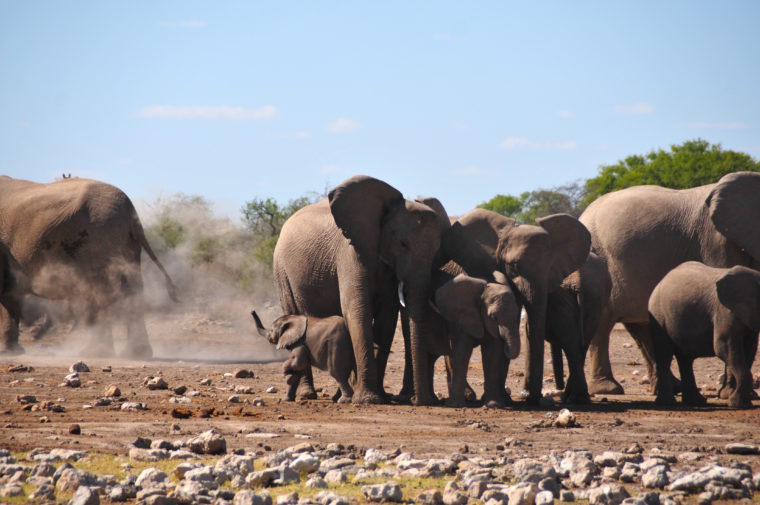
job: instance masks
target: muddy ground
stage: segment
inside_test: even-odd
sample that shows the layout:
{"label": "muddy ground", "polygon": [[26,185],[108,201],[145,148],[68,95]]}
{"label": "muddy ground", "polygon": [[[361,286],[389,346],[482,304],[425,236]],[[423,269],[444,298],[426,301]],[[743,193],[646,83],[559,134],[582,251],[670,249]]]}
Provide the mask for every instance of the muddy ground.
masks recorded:
{"label": "muddy ground", "polygon": [[[656,408],[643,378],[647,373],[640,352],[625,331],[615,331],[611,345],[612,368],[627,390],[624,396],[594,397],[591,406],[569,406],[576,415],[581,427],[562,429],[539,426],[549,411],[555,413],[564,406],[558,403],[540,408],[527,407],[518,400],[524,371],[522,356],[510,369],[508,385],[517,401],[508,409],[425,407],[402,405],[336,405],[329,400],[336,387],[331,378],[320,371],[314,378],[321,395],[319,401],[289,402],[283,401],[285,386],[276,352],[253,332],[253,326],[198,313],[149,316],[147,323],[157,357],[149,361],[130,361],[114,358],[90,358],[79,355],[83,344],[62,328],[40,341],[32,341],[27,329],[20,338],[28,353],[0,361],[0,446],[17,451],[58,447],[83,449],[122,455],[137,436],[173,439],[194,435],[213,426],[227,438],[228,449],[276,449],[294,445],[309,437],[313,443],[337,442],[392,450],[399,446],[420,456],[448,454],[455,451],[490,454],[508,438],[516,439],[520,454],[538,456],[555,449],[584,448],[597,452],[606,449],[621,450],[638,441],[646,450],[656,447],[672,453],[687,451],[719,452],[729,442],[760,443],[760,409],[733,411],[715,396],[718,377],[724,367],[716,358],[696,361],[696,379],[709,401],[705,408]],[[110,384],[117,384],[126,400],[147,403],[148,411],[121,411],[117,405],[92,406]],[[403,348],[398,337],[389,364],[386,386],[391,393],[400,390],[403,366]],[[81,375],[81,388],[61,386],[70,365],[81,357],[92,371]],[[172,388],[183,385],[198,392],[187,405],[172,403]],[[482,390],[482,370],[477,352],[471,364],[470,381],[477,390]],[[150,390],[142,384],[145,377],[161,375],[168,384],[169,390]],[[547,347],[545,374],[545,394],[554,389]],[[65,413],[37,409],[46,400],[64,406]],[[253,370],[254,378],[237,379],[228,375],[241,368]],[[175,407],[188,408],[193,417],[176,419],[171,414]],[[16,398],[21,395],[36,395],[37,407],[21,404]],[[236,386],[250,387],[251,393],[238,393],[240,403],[229,402]],[[435,391],[445,392],[444,373],[436,375]],[[11,372],[8,368],[19,363],[33,368],[29,371]],[[79,423],[82,435],[69,435],[69,425]],[[257,397],[264,400],[264,406],[252,405]],[[117,336],[116,349],[125,343]],[[212,417],[200,417],[213,408]],[[759,374],[757,359],[752,374]],[[201,385],[202,379],[210,379],[210,385]],[[265,392],[274,385],[276,392]]]}

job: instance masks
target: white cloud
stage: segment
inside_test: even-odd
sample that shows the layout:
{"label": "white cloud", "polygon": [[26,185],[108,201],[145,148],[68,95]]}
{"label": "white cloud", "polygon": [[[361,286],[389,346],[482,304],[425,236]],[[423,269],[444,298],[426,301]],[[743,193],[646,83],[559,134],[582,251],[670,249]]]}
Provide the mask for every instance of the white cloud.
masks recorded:
{"label": "white cloud", "polygon": [[694,122],[686,123],[686,126],[690,128],[705,129],[743,129],[748,128],[748,124],[744,122],[732,121],[722,121],[714,122],[700,121]]}
{"label": "white cloud", "polygon": [[176,23],[178,27],[188,29],[198,29],[206,27],[206,21],[200,20],[188,19],[190,20],[181,20]]}
{"label": "white cloud", "polygon": [[564,109],[557,111],[557,117],[563,119],[572,119],[574,116],[572,112],[568,110]]}
{"label": "white cloud", "polygon": [[137,116],[150,119],[210,119],[233,120],[264,120],[274,118],[277,114],[277,108],[271,105],[268,105],[257,108],[246,108],[238,106],[183,106],[155,105],[142,108],[138,111]]}
{"label": "white cloud", "polygon": [[319,172],[323,174],[332,174],[340,172],[342,170],[340,166],[336,164],[327,164],[319,167]]}
{"label": "white cloud", "polygon": [[646,102],[639,102],[632,105],[617,105],[613,108],[613,112],[618,115],[630,116],[639,115],[645,115],[654,112],[655,108],[650,104]]}
{"label": "white cloud", "polygon": [[570,140],[555,142],[539,142],[530,140],[524,137],[507,137],[501,141],[499,145],[501,149],[507,150],[511,150],[523,148],[538,150],[571,150],[576,148],[577,144],[575,140]]}
{"label": "white cloud", "polygon": [[344,117],[340,117],[328,123],[327,128],[329,132],[337,134],[353,132],[361,129],[362,125],[359,121],[349,118]]}
{"label": "white cloud", "polygon": [[467,165],[467,166],[460,168],[455,169],[451,171],[451,175],[462,177],[475,177],[487,175],[491,172],[475,165]]}

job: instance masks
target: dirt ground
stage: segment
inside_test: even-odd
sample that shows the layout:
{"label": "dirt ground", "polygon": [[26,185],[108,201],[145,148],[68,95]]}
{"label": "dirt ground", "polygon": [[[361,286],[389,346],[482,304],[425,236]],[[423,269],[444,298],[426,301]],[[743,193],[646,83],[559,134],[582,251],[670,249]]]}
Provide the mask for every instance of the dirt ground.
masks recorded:
{"label": "dirt ground", "polygon": [[[522,357],[510,368],[509,383],[515,403],[508,409],[422,407],[403,405],[337,405],[329,400],[336,386],[330,377],[320,372],[314,376],[321,398],[315,401],[284,402],[285,385],[276,352],[253,331],[253,326],[191,312],[178,315],[153,315],[147,321],[157,358],[145,362],[83,357],[92,372],[81,374],[82,385],[77,389],[61,385],[70,365],[79,359],[82,342],[75,342],[64,328],[40,341],[32,341],[27,331],[20,338],[28,353],[0,360],[0,447],[22,451],[38,448],[66,447],[124,455],[136,436],[171,439],[187,438],[213,426],[227,438],[228,449],[278,449],[299,443],[309,436],[312,443],[339,443],[393,450],[399,446],[420,456],[442,455],[460,450],[472,453],[492,453],[510,437],[515,450],[526,456],[547,454],[550,450],[573,448],[621,450],[638,441],[647,451],[657,447],[672,454],[687,451],[718,451],[729,442],[760,442],[760,409],[733,411],[715,397],[717,380],[724,367],[716,358],[696,361],[696,379],[709,401],[707,408],[655,408],[647,385],[641,383],[647,372],[638,348],[624,331],[614,332],[610,352],[615,373],[626,389],[625,396],[594,397],[591,406],[572,406],[581,427],[562,429],[538,426],[548,412],[555,413],[564,406],[558,403],[540,408],[528,408],[518,400],[524,367]],[[110,384],[118,385],[124,399],[147,403],[148,411],[121,411],[117,403],[107,406],[92,406]],[[403,348],[398,337],[389,364],[386,386],[389,392],[399,392],[403,368]],[[187,405],[172,404],[172,388],[183,385],[198,392]],[[482,370],[477,352],[471,364],[470,381],[476,389],[482,388]],[[150,390],[142,384],[145,377],[162,375],[170,390]],[[545,394],[554,388],[547,347],[545,373]],[[65,407],[65,413],[36,409],[46,400]],[[240,404],[228,401],[236,386],[249,386],[252,392],[239,394]],[[172,410],[177,407],[189,408],[193,415],[187,419],[172,418]],[[253,370],[254,378],[236,379],[229,374],[240,368]],[[36,395],[36,408],[16,400],[19,395]],[[435,391],[445,392],[444,373],[437,373]],[[33,367],[30,371],[10,372],[9,367],[19,364]],[[72,422],[81,425],[81,435],[68,434]],[[214,415],[205,419],[199,415],[213,407]],[[264,400],[264,406],[253,406],[256,397]],[[211,379],[210,385],[201,385],[202,379]],[[752,374],[759,373],[757,359]],[[117,338],[117,350],[124,344]],[[278,391],[266,393],[272,385]]]}

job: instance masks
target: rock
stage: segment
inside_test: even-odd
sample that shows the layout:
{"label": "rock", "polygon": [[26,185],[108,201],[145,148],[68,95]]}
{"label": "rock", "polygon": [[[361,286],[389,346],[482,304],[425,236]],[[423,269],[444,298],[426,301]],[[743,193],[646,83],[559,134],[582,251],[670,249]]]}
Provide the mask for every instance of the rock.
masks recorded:
{"label": "rock", "polygon": [[640,479],[640,475],[641,471],[639,465],[634,463],[626,462],[623,467],[620,473],[620,481],[630,483],[636,482]]}
{"label": "rock", "polygon": [[297,505],[299,500],[299,496],[297,492],[292,492],[294,493],[284,494],[277,497],[277,505]]}
{"label": "rock", "polygon": [[335,470],[330,470],[325,474],[324,479],[327,483],[342,483],[347,481],[347,474],[345,471],[338,469],[333,469]]}
{"label": "rock", "polygon": [[103,397],[95,400],[94,405],[94,406],[99,407],[112,405],[113,401],[111,397]]}
{"label": "rock", "polygon": [[226,442],[225,438],[218,434],[212,429],[206,431],[191,439],[187,440],[186,445],[188,446],[189,450],[197,454],[224,454],[226,451]]}
{"label": "rock", "polygon": [[253,405],[256,406],[264,406],[265,404],[264,400],[261,398],[258,397],[253,400]]}
{"label": "rock", "polygon": [[554,423],[557,427],[565,428],[572,427],[576,425],[576,417],[574,413],[567,409],[562,409],[559,413],[557,418]]}
{"label": "rock", "polygon": [[232,396],[228,397],[228,402],[231,403],[240,403],[240,397],[237,395],[230,395]]}
{"label": "rock", "polygon": [[439,505],[443,504],[443,495],[438,489],[432,488],[423,491],[417,495],[414,501],[416,503],[424,505]]}
{"label": "rock", "polygon": [[[183,480],[178,483],[173,492],[172,496],[182,503],[198,503],[200,502],[199,498],[208,494],[209,490],[212,487],[203,484],[211,484],[208,482],[202,482],[187,480]],[[213,490],[217,487],[215,482],[213,482]]]}
{"label": "rock", "polygon": [[627,448],[624,452],[627,454],[639,454],[643,453],[644,449],[643,448],[638,442],[634,442],[632,445]]}
{"label": "rock", "polygon": [[120,409],[125,411],[130,410],[141,410],[139,411],[149,410],[146,404],[142,402],[125,402],[121,404]]}
{"label": "rock", "polygon": [[241,490],[236,493],[233,501],[233,505],[272,505],[272,500],[269,493],[256,493],[250,490]]}
{"label": "rock", "polygon": [[72,372],[64,377],[64,385],[73,388],[77,388],[81,386],[81,380],[77,372]]}
{"label": "rock", "polygon": [[172,409],[171,414],[172,417],[178,419],[186,419],[193,416],[193,412],[189,409],[184,407],[176,407]]}
{"label": "rock", "polygon": [[132,443],[134,447],[143,449],[147,449],[151,448],[152,441],[148,438],[141,437],[137,437]]}
{"label": "rock", "polygon": [[617,480],[620,476],[620,471],[617,466],[611,466],[609,467],[604,467],[602,473],[602,478],[610,480]]}
{"label": "rock", "polygon": [[275,386],[271,386],[266,389],[266,393],[270,394],[274,394],[278,392],[278,390]]}
{"label": "rock", "polygon": [[620,485],[615,483],[606,483],[594,488],[588,489],[587,496],[590,505],[617,505],[630,496],[626,489]]}
{"label": "rock", "polygon": [[534,500],[535,505],[552,505],[554,501],[554,496],[551,491],[545,490],[537,493],[535,497],[535,502]]}
{"label": "rock", "polygon": [[33,395],[17,395],[16,399],[18,403],[25,404],[32,404],[37,403],[37,398]]}
{"label": "rock", "polygon": [[383,452],[377,449],[369,448],[365,451],[364,458],[366,464],[374,464],[386,461],[390,458]]}
{"label": "rock", "polygon": [[541,492],[545,490],[551,492],[554,498],[559,498],[560,488],[559,484],[556,478],[547,478],[542,480],[538,483],[538,487]]}
{"label": "rock", "polygon": [[148,388],[150,390],[164,390],[168,389],[168,383],[160,376],[155,377],[146,377],[144,383]]}
{"label": "rock", "polygon": [[254,372],[250,370],[244,369],[236,369],[233,373],[233,377],[236,378],[253,378],[254,376]]}
{"label": "rock", "polygon": [[317,503],[325,505],[348,505],[352,502],[347,498],[332,491],[322,491],[315,496],[314,499]]}
{"label": "rock", "polygon": [[73,496],[71,500],[69,501],[69,505],[99,505],[100,501],[99,494],[95,491],[89,487],[85,486],[79,486]]}
{"label": "rock", "polygon": [[69,434],[76,435],[80,435],[81,433],[81,428],[79,424],[71,424],[68,429]]}
{"label": "rock", "polygon": [[515,462],[513,466],[513,471],[516,481],[521,482],[530,482],[537,483],[546,478],[556,478],[557,476],[556,472],[551,465],[546,465],[534,459],[520,459]]}
{"label": "rock", "polygon": [[570,474],[570,479],[573,485],[579,488],[585,487],[593,481],[594,471],[588,468],[584,468]]}
{"label": "rock", "polygon": [[300,454],[291,464],[290,462],[290,467],[294,470],[299,473],[312,473],[318,470],[320,466],[320,460],[316,457],[309,454]]}
{"label": "rock", "polygon": [[667,467],[664,465],[658,465],[650,468],[641,476],[641,482],[644,487],[649,488],[657,488],[662,489],[670,482],[667,473]]}
{"label": "rock", "polygon": [[14,482],[5,485],[0,488],[0,497],[10,497],[25,496],[23,488],[21,484]]}
{"label": "rock", "polygon": [[175,387],[171,390],[174,394],[179,396],[184,395],[187,390],[187,386],[183,385],[182,385]]}
{"label": "rock", "polygon": [[752,444],[734,443],[730,443],[725,446],[725,449],[728,454],[751,455],[756,455],[760,454],[760,446]]}
{"label": "rock", "polygon": [[129,450],[128,455],[130,459],[137,461],[155,462],[161,460],[168,459],[170,455],[169,451],[153,449],[142,449],[134,447]]}
{"label": "rock", "polygon": [[370,485],[362,486],[360,490],[365,497],[370,501],[379,502],[398,502],[402,501],[402,491],[400,487],[397,483],[391,481],[383,484]]}
{"label": "rock", "polygon": [[254,394],[254,390],[251,386],[237,385],[234,388],[234,392],[238,394]]}
{"label": "rock", "polygon": [[150,467],[145,469],[140,473],[135,482],[135,485],[139,488],[147,489],[156,488],[163,489],[168,478],[166,473],[154,467]]}
{"label": "rock", "polygon": [[617,466],[619,461],[622,459],[622,454],[618,452],[609,451],[605,451],[601,454],[596,456],[593,461],[597,466],[602,467],[608,467]]}
{"label": "rock", "polygon": [[519,483],[509,488],[508,495],[509,499],[508,501],[509,505],[532,505],[535,501],[536,496],[538,493],[538,486],[533,482],[519,482]]}
{"label": "rock", "polygon": [[55,496],[54,489],[51,485],[46,483],[41,485],[34,491],[28,496],[32,501],[43,502],[54,502],[56,498]]}
{"label": "rock", "polygon": [[69,367],[69,372],[74,373],[74,372],[81,373],[90,372],[90,368],[82,361],[78,361],[74,363]]}
{"label": "rock", "polygon": [[468,502],[468,495],[461,491],[457,490],[453,490],[444,493],[442,498],[445,505],[466,505]]}
{"label": "rock", "polygon": [[697,492],[703,490],[707,484],[713,481],[718,485],[728,485],[734,487],[742,487],[744,481],[753,479],[751,471],[744,468],[730,468],[717,465],[708,465],[695,472],[685,475],[677,479],[668,486],[668,491],[676,491]]}
{"label": "rock", "polygon": [[306,481],[305,486],[308,488],[321,488],[323,489],[328,487],[327,481],[318,476],[313,476]]}
{"label": "rock", "polygon": [[575,502],[576,500],[575,495],[573,491],[567,490],[562,490],[561,489],[559,499],[560,497],[560,501],[565,502]]}
{"label": "rock", "polygon": [[260,471],[249,473],[245,479],[247,484],[251,487],[267,487],[278,477],[280,472],[277,468],[271,468]]}
{"label": "rock", "polygon": [[104,392],[104,396],[109,397],[119,397],[121,396],[121,392],[118,386],[111,384],[106,388]]}

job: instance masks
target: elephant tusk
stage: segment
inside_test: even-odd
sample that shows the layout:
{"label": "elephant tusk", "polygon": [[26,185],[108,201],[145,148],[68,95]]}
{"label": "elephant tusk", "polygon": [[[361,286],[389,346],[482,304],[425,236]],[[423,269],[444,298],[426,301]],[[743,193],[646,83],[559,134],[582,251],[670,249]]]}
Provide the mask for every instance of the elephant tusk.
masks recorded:
{"label": "elephant tusk", "polygon": [[406,307],[406,304],[403,291],[404,286],[403,281],[399,281],[398,285],[398,289],[397,291],[400,304],[402,307]]}

